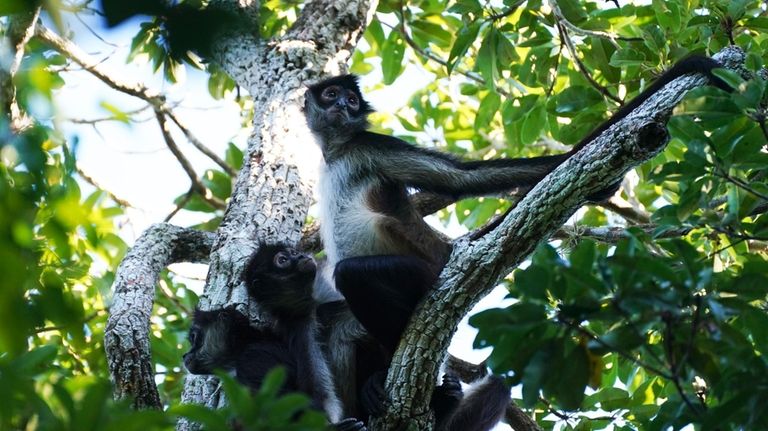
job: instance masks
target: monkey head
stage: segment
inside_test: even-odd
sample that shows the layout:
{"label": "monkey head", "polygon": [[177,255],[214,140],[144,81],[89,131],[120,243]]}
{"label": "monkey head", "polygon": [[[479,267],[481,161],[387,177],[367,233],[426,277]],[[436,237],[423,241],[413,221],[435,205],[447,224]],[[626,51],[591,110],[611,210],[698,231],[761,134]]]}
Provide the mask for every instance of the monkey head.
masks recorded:
{"label": "monkey head", "polygon": [[327,79],[310,86],[305,95],[305,112],[310,129],[323,135],[328,139],[338,135],[345,136],[350,136],[355,133],[365,130],[368,126],[367,115],[374,111],[363,97],[359,88],[357,75],[348,74]]}
{"label": "monkey head", "polygon": [[194,314],[192,326],[189,331],[188,336],[191,347],[189,351],[183,355],[183,361],[189,372],[193,374],[211,374],[215,368],[228,371],[234,368],[236,359],[245,343],[237,337],[244,337],[253,332],[247,317],[231,307],[221,309],[208,311],[196,309]]}
{"label": "monkey head", "polygon": [[313,285],[317,269],[316,262],[310,254],[302,252],[282,244],[269,245],[261,244],[257,253],[251,258],[246,267],[244,277],[249,295],[260,305],[278,317],[292,317],[307,316],[311,314],[315,304],[312,297]]}

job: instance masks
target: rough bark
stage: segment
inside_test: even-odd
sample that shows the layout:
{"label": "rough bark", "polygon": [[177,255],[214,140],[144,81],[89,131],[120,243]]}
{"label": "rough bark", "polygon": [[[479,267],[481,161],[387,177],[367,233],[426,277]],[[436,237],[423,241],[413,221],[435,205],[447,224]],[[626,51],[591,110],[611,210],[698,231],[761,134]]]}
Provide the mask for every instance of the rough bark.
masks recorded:
{"label": "rough bark", "polygon": [[158,224],[152,226],[139,237],[118,268],[113,289],[113,298],[105,332],[105,346],[109,369],[114,382],[114,395],[116,399],[131,398],[135,408],[163,408],[154,380],[154,372],[149,345],[150,321],[154,300],[154,291],[160,272],[169,264],[180,262],[206,263],[213,241],[213,234],[182,228],[168,224]]}
{"label": "rough bark", "polygon": [[0,111],[7,115],[10,123],[10,129],[15,133],[20,133],[32,125],[34,121],[19,107],[16,97],[16,90],[13,79],[19,69],[27,44],[34,34],[35,24],[39,18],[40,10],[38,6],[34,11],[9,17],[7,22],[6,33],[13,56],[7,68],[0,66]]}
{"label": "rough bark", "polygon": [[[666,86],[627,117],[609,129],[556,169],[528,193],[494,230],[474,241],[469,240],[470,234],[454,242],[453,252],[436,285],[414,315],[394,357],[388,375],[386,389],[391,400],[386,415],[374,421],[371,430],[397,429],[402,426],[422,430],[430,430],[432,419],[428,408],[429,396],[434,388],[438,371],[458,321],[507,274],[523,261],[541,241],[545,241],[584,203],[587,196],[621,179],[628,170],[658,154],[669,140],[664,124],[688,90],[706,84],[706,78],[700,74],[680,78]],[[744,53],[730,46],[714,57],[729,68],[738,70],[743,63]]]}
{"label": "rough bark", "polygon": [[[259,319],[255,304],[250,304],[240,276],[247,258],[255,251],[258,241],[277,241],[298,244],[310,202],[320,153],[309,132],[302,112],[304,83],[330,73],[339,73],[346,70],[346,63],[376,7],[375,0],[338,1],[318,0],[307,3],[297,21],[283,38],[272,41],[261,41],[250,35],[230,35],[217,42],[216,60],[241,88],[247,89],[253,98],[255,107],[253,131],[248,143],[244,165],[237,178],[230,202],[218,231],[211,255],[207,283],[199,304],[204,309],[230,304],[249,310],[252,316]],[[221,405],[220,392],[215,390],[216,380],[208,377],[188,376],[182,397],[182,402],[194,402],[214,406]],[[197,429],[194,424],[182,419],[176,427],[180,430]]]}
{"label": "rough bark", "polygon": [[[297,243],[311,198],[319,151],[314,145],[301,109],[304,82],[331,73],[342,72],[376,5],[375,0],[343,1],[319,0],[308,3],[297,21],[284,37],[273,41],[262,41],[253,36],[253,31],[222,35],[216,45],[216,62],[253,96],[255,105],[254,126],[247,150],[243,168],[238,175],[232,196],[219,229],[214,236],[164,225],[155,225],[142,235],[120,266],[114,288],[114,299],[105,335],[105,343],[117,398],[132,397],[136,408],[160,408],[162,404],[155,383],[149,348],[149,321],[159,272],[167,265],[184,257],[209,262],[209,274],[200,305],[204,309],[234,303],[257,314],[241,285],[240,274],[247,258],[255,250],[258,240]],[[216,406],[221,402],[215,379],[193,377],[187,379],[182,400]],[[237,10],[256,23],[259,2],[244,0],[219,0],[217,6]],[[205,244],[196,243],[196,250],[190,250],[183,238],[205,239]],[[182,430],[196,427],[182,420],[177,427]],[[141,88],[135,92],[143,94],[145,89]]]}

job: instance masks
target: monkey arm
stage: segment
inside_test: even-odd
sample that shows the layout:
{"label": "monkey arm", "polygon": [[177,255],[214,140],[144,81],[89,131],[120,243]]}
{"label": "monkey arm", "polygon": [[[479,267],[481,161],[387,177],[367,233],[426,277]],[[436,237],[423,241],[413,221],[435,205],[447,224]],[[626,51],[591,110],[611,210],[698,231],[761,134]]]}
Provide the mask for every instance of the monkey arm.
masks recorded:
{"label": "monkey arm", "polygon": [[383,176],[421,190],[456,197],[496,194],[519,187],[527,188],[534,185],[568,157],[568,154],[516,159],[498,159],[482,161],[462,161],[447,154],[414,146],[394,137],[366,132],[358,135],[354,141],[355,151],[359,151],[365,162]]}

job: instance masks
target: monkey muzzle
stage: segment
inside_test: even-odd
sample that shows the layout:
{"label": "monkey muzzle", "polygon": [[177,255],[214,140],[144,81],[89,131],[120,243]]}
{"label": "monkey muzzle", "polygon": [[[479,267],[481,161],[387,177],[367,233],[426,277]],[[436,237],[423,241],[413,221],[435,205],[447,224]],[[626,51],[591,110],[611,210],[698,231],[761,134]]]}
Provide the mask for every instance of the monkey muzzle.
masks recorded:
{"label": "monkey muzzle", "polygon": [[303,273],[307,273],[309,272],[314,273],[317,267],[315,262],[313,258],[309,256],[304,255],[299,258],[296,264],[296,268]]}
{"label": "monkey muzzle", "polygon": [[350,116],[348,111],[346,105],[335,104],[329,108],[326,112],[329,119],[337,123],[342,123],[349,120]]}
{"label": "monkey muzzle", "polygon": [[184,365],[188,372],[192,374],[207,374],[207,370],[203,367],[195,360],[195,356],[191,354],[193,352],[188,352],[183,355],[183,359]]}

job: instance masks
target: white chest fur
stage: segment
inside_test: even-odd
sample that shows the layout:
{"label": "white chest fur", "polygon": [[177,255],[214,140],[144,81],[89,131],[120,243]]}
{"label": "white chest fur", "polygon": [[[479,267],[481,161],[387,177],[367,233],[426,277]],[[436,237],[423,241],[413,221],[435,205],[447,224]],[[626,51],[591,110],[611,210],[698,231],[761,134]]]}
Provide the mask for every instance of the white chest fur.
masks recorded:
{"label": "white chest fur", "polygon": [[319,182],[320,213],[321,235],[329,264],[334,266],[340,260],[353,256],[362,256],[382,253],[378,246],[380,239],[376,227],[378,222],[386,216],[371,210],[367,201],[368,191],[375,182],[374,178],[358,180],[353,182],[351,172],[352,168],[348,163],[339,160],[329,165],[325,164],[321,167]]}

